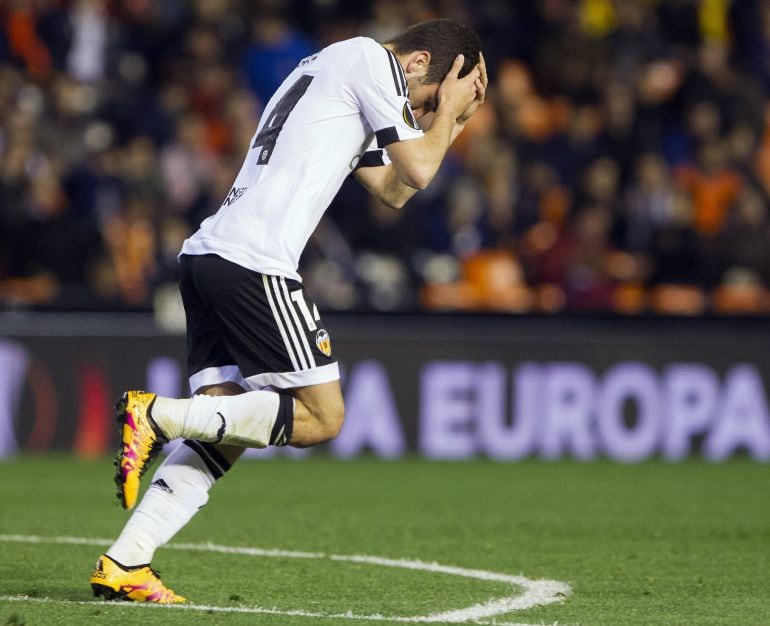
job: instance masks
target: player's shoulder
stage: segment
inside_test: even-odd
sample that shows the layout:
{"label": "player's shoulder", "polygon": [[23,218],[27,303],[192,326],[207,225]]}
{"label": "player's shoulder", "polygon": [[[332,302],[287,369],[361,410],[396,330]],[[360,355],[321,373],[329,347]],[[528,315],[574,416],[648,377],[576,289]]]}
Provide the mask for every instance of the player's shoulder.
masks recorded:
{"label": "player's shoulder", "polygon": [[329,45],[328,49],[337,48],[347,50],[368,50],[381,49],[382,47],[380,43],[370,37],[362,36],[352,37]]}
{"label": "player's shoulder", "polygon": [[[392,80],[391,76],[398,77],[396,66],[400,69],[398,63],[389,51],[374,39],[364,36],[360,36],[333,43],[324,48],[318,56],[321,66],[333,74],[342,78],[342,84],[359,93],[375,83]],[[405,84],[405,79],[401,81]]]}
{"label": "player's shoulder", "polygon": [[324,49],[324,53],[331,55],[335,55],[349,59],[354,59],[362,55],[384,54],[384,48],[376,40],[363,36],[359,36],[337,42],[331,44]]}

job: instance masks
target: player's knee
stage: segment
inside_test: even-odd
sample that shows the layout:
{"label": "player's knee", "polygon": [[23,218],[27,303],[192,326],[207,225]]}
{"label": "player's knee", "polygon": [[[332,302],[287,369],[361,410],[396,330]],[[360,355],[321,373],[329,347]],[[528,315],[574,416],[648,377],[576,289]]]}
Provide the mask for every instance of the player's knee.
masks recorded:
{"label": "player's knee", "polygon": [[324,443],[333,439],[339,434],[342,424],[345,420],[345,407],[340,397],[339,400],[332,402],[327,402],[321,407],[317,407],[313,413],[314,423],[312,442],[307,442],[311,445],[316,445],[320,443]]}
{"label": "player's knee", "polygon": [[340,398],[340,401],[326,407],[316,415],[318,425],[317,436],[318,440],[317,443],[323,443],[334,439],[339,433],[342,427],[344,420],[344,404]]}
{"label": "player's knee", "polygon": [[297,447],[307,447],[317,445],[334,439],[340,432],[344,419],[344,400],[338,384],[327,384],[300,391],[296,396],[295,411],[295,422],[290,445]]}

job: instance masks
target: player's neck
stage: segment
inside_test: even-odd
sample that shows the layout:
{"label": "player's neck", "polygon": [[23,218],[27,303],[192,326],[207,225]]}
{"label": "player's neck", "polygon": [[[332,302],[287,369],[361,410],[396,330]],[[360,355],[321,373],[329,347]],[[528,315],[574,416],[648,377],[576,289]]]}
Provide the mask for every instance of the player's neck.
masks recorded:
{"label": "player's neck", "polygon": [[402,55],[397,54],[395,51],[395,47],[394,45],[389,43],[384,43],[386,44],[381,44],[382,46],[394,54],[401,64],[403,65]]}

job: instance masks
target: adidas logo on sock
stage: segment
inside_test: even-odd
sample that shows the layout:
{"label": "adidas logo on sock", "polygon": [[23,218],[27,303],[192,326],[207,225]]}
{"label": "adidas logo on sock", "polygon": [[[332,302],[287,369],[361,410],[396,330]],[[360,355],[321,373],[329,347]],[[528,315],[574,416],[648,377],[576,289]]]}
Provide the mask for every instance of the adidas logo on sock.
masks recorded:
{"label": "adidas logo on sock", "polygon": [[173,493],[173,491],[168,485],[162,478],[155,480],[151,485],[153,487],[157,487],[168,493]]}

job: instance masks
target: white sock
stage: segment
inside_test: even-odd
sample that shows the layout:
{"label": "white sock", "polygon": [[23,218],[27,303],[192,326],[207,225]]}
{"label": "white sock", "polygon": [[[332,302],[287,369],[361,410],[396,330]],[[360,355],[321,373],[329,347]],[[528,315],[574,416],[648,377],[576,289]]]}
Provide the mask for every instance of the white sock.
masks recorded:
{"label": "white sock", "polygon": [[265,390],[258,390],[236,395],[228,396],[196,395],[189,399],[156,398],[151,411],[151,416],[169,440],[181,437],[195,440],[236,445],[255,448],[263,448],[270,444],[285,445],[290,439],[293,426],[293,399],[287,395]]}
{"label": "white sock", "polygon": [[209,444],[186,440],[172,452],[154,474],[151,485],[128,521],[117,540],[106,552],[109,557],[125,566],[145,565],[151,562],[156,549],[167,542],[182,528],[208,500],[208,492],[218,478],[222,476],[230,467],[229,463]]}

